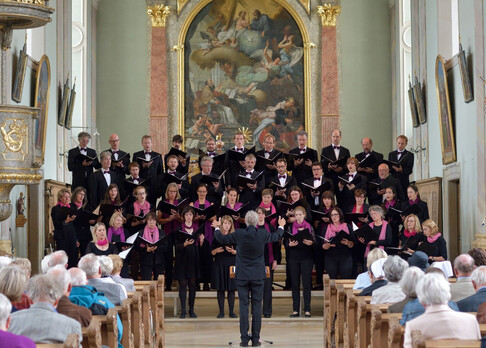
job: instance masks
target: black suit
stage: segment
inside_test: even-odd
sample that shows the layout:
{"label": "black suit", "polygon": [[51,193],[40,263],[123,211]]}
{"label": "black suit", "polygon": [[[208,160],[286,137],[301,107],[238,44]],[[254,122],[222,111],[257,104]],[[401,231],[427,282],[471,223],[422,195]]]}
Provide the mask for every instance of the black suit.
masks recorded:
{"label": "black suit", "polygon": [[[378,167],[382,162],[384,157],[383,154],[373,151],[372,151],[368,157],[371,156],[371,158],[367,160],[367,164],[362,168],[371,168],[373,172],[369,173],[366,172],[357,170],[362,175],[366,176],[367,180],[370,181],[370,180],[378,178]],[[359,162],[363,161],[366,157],[366,154],[363,152],[356,154],[355,157]],[[359,165],[359,169],[363,166]]]}
{"label": "black suit", "polygon": [[[179,163],[177,169],[176,167],[177,172],[179,172],[183,174],[187,174],[188,172],[188,171],[190,160],[188,157],[186,160],[186,165],[183,165],[180,160],[178,157],[178,159]],[[165,155],[164,156],[164,163],[166,169],[167,167],[168,153]]]}
{"label": "black suit", "polygon": [[[97,158],[88,166],[83,166],[82,164],[83,160],[78,157],[81,154],[79,146],[69,150],[68,155],[68,170],[72,172],[72,185],[71,189],[74,191],[75,188],[81,186],[87,189],[88,194],[89,192],[89,180],[93,170],[99,168],[100,164]],[[92,157],[96,157],[97,155],[96,150],[87,147],[87,156]]]}
{"label": "black suit", "polygon": [[[105,178],[103,173],[103,169],[99,169],[101,170],[96,171],[91,175],[90,180],[90,203],[92,207],[96,208],[104,198],[108,185]],[[123,178],[116,173],[110,170],[111,184],[117,184],[120,192],[123,184]]]}
{"label": "black suit", "polygon": [[112,149],[108,149],[110,150],[105,150],[112,154],[111,158],[112,162],[112,164],[110,170],[114,171],[122,177],[123,177],[130,174],[129,171],[128,166],[130,163],[130,154],[121,150],[118,151],[118,157],[119,159],[123,157],[124,158],[120,161],[123,165],[123,167],[114,166],[115,156]]}
{"label": "black suit", "polygon": [[[312,170],[311,166],[307,166],[304,162],[297,166],[294,165],[294,161],[292,159],[288,164],[288,169],[292,171],[292,176],[296,179],[297,183],[301,183],[306,179],[312,177]],[[318,161],[318,156],[317,151],[311,148],[306,147],[306,152],[312,152],[311,158],[310,158],[312,162]],[[301,148],[297,147],[289,151],[289,154],[301,154],[300,149]]]}
{"label": "black suit", "polygon": [[[276,194],[278,187],[276,186],[272,186],[272,190],[273,189],[275,194],[274,196],[274,200],[278,200],[287,201],[287,200],[290,190],[293,186],[297,186],[297,182],[294,177],[287,174],[285,180],[285,184],[290,183],[287,187],[285,191],[285,197],[281,196],[277,196]],[[279,174],[272,176],[268,180],[265,180],[265,183],[266,187],[270,187],[270,183],[273,182],[279,184],[280,184],[280,181],[278,175]]]}
{"label": "black suit", "polygon": [[[171,174],[166,173],[159,175],[157,182],[157,187],[156,191],[157,193],[157,197],[163,196],[165,200],[165,195],[167,188],[168,184],[175,181]],[[190,188],[189,184],[187,179],[182,181],[182,187],[178,190],[182,200],[183,198],[189,198]],[[179,178],[185,176],[181,173],[176,171],[174,175]]]}
{"label": "black suit", "polygon": [[[311,210],[318,210],[321,204],[321,197],[312,197],[311,192],[311,190],[305,186],[303,186],[304,190],[303,191],[307,199],[307,201]],[[335,191],[333,182],[329,179],[323,176],[319,179],[321,179],[321,183],[320,185],[324,184],[325,182],[329,182],[330,186],[329,190],[333,192]],[[304,181],[307,185],[314,186],[314,177],[305,180]],[[317,198],[317,205],[316,203],[316,199],[314,198]]]}
{"label": "black suit", "polygon": [[[262,199],[261,194],[262,191],[265,187],[265,182],[264,175],[261,175],[257,182],[257,186],[256,190],[251,190],[248,186],[241,189],[239,198],[239,202],[244,203],[248,203],[248,209],[251,210],[256,209],[259,205]],[[251,173],[251,178],[254,179],[261,173],[253,169],[252,175]],[[245,175],[246,171],[242,171],[244,172],[240,172],[240,175]]]}
{"label": "black suit", "polygon": [[[212,183],[208,185],[208,189],[207,200],[213,203],[220,203],[222,198],[224,189],[222,180],[219,180],[219,186],[217,191]],[[190,191],[190,200],[195,202],[198,198],[197,193],[197,188],[203,175],[204,174],[200,173],[191,178]]]}
{"label": "black suit", "polygon": [[255,226],[250,226],[245,229],[236,229],[234,233],[222,235],[220,230],[216,229],[214,236],[218,242],[226,244],[236,244],[236,266],[235,277],[239,296],[240,328],[241,339],[242,343],[248,343],[250,339],[248,334],[249,328],[248,313],[249,297],[251,292],[252,312],[252,327],[251,338],[254,345],[259,342],[261,325],[261,314],[262,308],[261,304],[263,292],[264,282],[266,277],[265,270],[264,250],[267,243],[272,243],[276,242],[283,236],[284,230],[279,227],[275,233],[269,233],[264,229],[256,229]]}
{"label": "black suit", "polygon": [[[256,152],[255,155],[257,159],[256,165],[256,169],[260,171],[264,171],[264,173],[266,183],[270,177],[276,175],[277,175],[277,170],[275,169],[272,170],[268,168],[258,156],[265,157],[265,151],[264,149]],[[278,155],[281,154],[281,151],[274,149],[270,152],[269,158],[273,158]]]}
{"label": "black suit", "polygon": [[[236,182],[238,174],[244,169],[240,164],[239,162],[232,160],[230,160],[230,150],[235,150],[235,147],[233,147],[225,153],[225,169],[228,169],[225,173],[225,185],[227,186],[236,187]],[[243,152],[244,154],[248,153],[249,149],[245,148],[244,148]]]}
{"label": "black suit", "polygon": [[[399,180],[401,185],[404,192],[406,192],[408,186],[410,182],[409,179],[410,173],[411,175],[413,171],[414,161],[414,156],[410,151],[404,150],[400,158],[400,163],[399,163],[402,168],[402,172],[397,172],[391,168],[389,169],[393,176]],[[388,161],[399,162],[398,155],[398,151],[396,150],[389,153],[388,157]]]}
{"label": "black suit", "polygon": [[145,168],[143,166],[144,161],[143,161],[138,158],[145,158],[145,154],[144,151],[140,151],[133,154],[133,161],[137,161],[140,166],[140,175],[143,179],[147,179],[147,187],[149,187],[147,194],[147,199],[153,207],[155,205],[157,198],[157,181],[159,174],[163,173],[163,166],[162,161],[161,154],[153,151],[151,153],[151,157],[153,160],[152,164],[149,167]]}
{"label": "black suit", "polygon": [[482,303],[486,302],[486,288],[481,288],[483,289],[479,289],[476,293],[457,302],[458,307],[461,312],[477,312],[479,307]]}
{"label": "black suit", "polygon": [[[342,176],[347,173],[346,160],[350,157],[350,153],[348,149],[343,146],[340,146],[339,155],[337,158],[332,144],[328,146],[321,149],[321,163],[322,163],[325,176],[329,178],[333,181],[335,187],[337,187],[339,179],[337,177]],[[342,169],[339,173],[335,171],[328,168],[330,161],[323,158],[322,155],[329,159],[333,160],[337,160],[343,157],[345,157],[344,164],[338,167]]]}
{"label": "black suit", "polygon": [[356,173],[351,183],[356,186],[351,190],[345,184],[342,190],[337,189],[337,195],[339,206],[345,209],[350,206],[352,207],[355,203],[354,192],[358,189],[362,189],[366,190],[367,180],[365,176],[358,173]]}
{"label": "black suit", "polygon": [[385,189],[388,187],[395,187],[397,194],[399,200],[405,200],[405,195],[399,180],[395,178],[390,174],[387,178],[383,180],[379,178],[372,181],[380,184],[379,188],[375,185],[368,185],[368,200],[371,205],[381,205],[383,202],[383,195],[380,195],[377,193],[378,189]]}

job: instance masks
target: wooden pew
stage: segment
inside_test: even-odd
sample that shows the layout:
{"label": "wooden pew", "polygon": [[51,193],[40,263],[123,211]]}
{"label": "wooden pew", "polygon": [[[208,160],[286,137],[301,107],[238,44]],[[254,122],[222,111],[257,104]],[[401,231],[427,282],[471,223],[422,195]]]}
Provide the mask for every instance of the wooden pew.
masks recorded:
{"label": "wooden pew", "polygon": [[154,347],[155,343],[155,330],[153,318],[153,313],[151,305],[150,292],[150,286],[156,287],[156,284],[150,284],[152,285],[147,285],[143,287],[142,294],[142,319],[144,326],[144,337],[145,347],[150,347],[150,348]]}
{"label": "wooden pew", "polygon": [[101,332],[102,344],[111,347],[117,347],[118,343],[118,335],[117,316],[117,312],[116,308],[110,308],[106,315],[93,316],[93,319],[96,318],[101,322]]}
{"label": "wooden pew", "polygon": [[391,348],[402,348],[403,346],[404,327],[400,325],[399,320],[397,317],[393,317],[389,319],[388,324],[389,328],[388,337],[388,347]]}
{"label": "wooden pew", "polygon": [[323,324],[324,346],[326,347],[330,347],[330,337],[331,333],[328,330],[327,322],[330,320],[330,278],[328,274],[324,274],[323,277],[323,298],[324,303],[323,314]]}
{"label": "wooden pew", "polygon": [[366,348],[370,345],[371,339],[371,312],[372,306],[379,308],[382,312],[386,312],[388,308],[388,304],[371,305],[367,303],[364,298],[359,298],[357,305],[357,321],[355,343],[355,347]]}
{"label": "wooden pew", "polygon": [[[340,346],[343,344],[344,330],[344,326],[346,318],[345,313],[346,299],[346,295],[345,290],[352,289],[354,284],[354,280],[342,279],[344,280],[335,280],[334,285],[331,280],[331,287],[336,286],[336,291],[331,291],[331,304],[334,300],[335,304],[334,306],[335,310],[334,333],[334,342],[336,346]],[[332,296],[335,292],[335,297]]]}
{"label": "wooden pew", "polygon": [[371,305],[371,336],[370,338],[371,346],[375,348],[388,348],[388,339],[390,323],[389,320],[392,318],[401,319],[401,313],[383,313],[381,309],[376,305]]}
{"label": "wooden pew", "polygon": [[164,292],[165,286],[165,278],[163,275],[159,275],[157,282],[156,303],[154,307],[154,312],[156,315],[156,324],[155,328],[156,332],[156,348],[163,348],[165,345],[165,322],[164,324],[165,316],[164,312],[165,310],[164,298],[165,290]]}
{"label": "wooden pew", "polygon": [[345,321],[344,324],[343,336],[344,347],[355,347],[355,336],[357,328],[357,311],[358,299],[364,299],[366,303],[369,303],[371,299],[371,296],[365,296],[361,297],[357,295],[362,291],[360,290],[346,289]]}
{"label": "wooden pew", "polygon": [[133,293],[131,298],[132,302],[131,310],[132,330],[134,338],[134,344],[135,348],[141,348],[145,346],[144,341],[145,343],[144,332],[144,324],[142,318],[142,293],[138,292]]}
{"label": "wooden pew", "polygon": [[421,331],[412,331],[412,348],[444,348],[448,347],[461,348],[478,348],[482,345],[480,340],[458,340],[454,339],[448,340],[426,340],[422,335]]}
{"label": "wooden pew", "polygon": [[77,334],[69,334],[65,342],[63,343],[50,343],[36,344],[36,347],[43,348],[79,348],[79,338]]}
{"label": "wooden pew", "polygon": [[94,316],[91,321],[88,327],[82,329],[83,336],[82,347],[85,348],[102,348],[102,341],[101,328],[102,324],[100,320],[95,316]]}
{"label": "wooden pew", "polygon": [[131,317],[131,313],[132,299],[128,298],[123,301],[121,306],[116,307],[117,311],[123,326],[123,333],[121,343],[124,348],[134,348],[134,335],[132,322]]}

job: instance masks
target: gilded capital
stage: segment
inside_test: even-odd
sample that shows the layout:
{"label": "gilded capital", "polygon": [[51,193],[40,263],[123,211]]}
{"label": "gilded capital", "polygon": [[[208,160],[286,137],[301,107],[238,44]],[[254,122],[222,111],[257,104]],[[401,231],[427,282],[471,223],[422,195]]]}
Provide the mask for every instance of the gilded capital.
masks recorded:
{"label": "gilded capital", "polygon": [[324,27],[331,27],[336,26],[336,23],[337,17],[341,12],[341,7],[339,6],[333,6],[330,4],[325,4],[317,7],[317,12],[321,17],[321,25]]}
{"label": "gilded capital", "polygon": [[162,4],[158,5],[156,5],[147,7],[147,13],[150,19],[151,19],[152,27],[165,27],[166,25],[166,20],[168,16],[170,13],[170,8],[169,6],[165,6]]}
{"label": "gilded capital", "polygon": [[45,6],[45,0],[17,0],[17,2],[22,3],[32,4],[36,5],[40,5]]}

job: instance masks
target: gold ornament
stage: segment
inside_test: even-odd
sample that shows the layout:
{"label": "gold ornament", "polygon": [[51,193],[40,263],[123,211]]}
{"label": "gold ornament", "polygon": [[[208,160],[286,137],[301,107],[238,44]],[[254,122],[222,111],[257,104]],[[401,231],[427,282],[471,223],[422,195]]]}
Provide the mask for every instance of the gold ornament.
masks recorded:
{"label": "gold ornament", "polygon": [[243,128],[238,128],[238,131],[242,133],[243,133],[244,137],[246,143],[250,143],[252,140],[252,131],[247,127],[241,127]]}
{"label": "gold ornament", "polygon": [[339,6],[333,6],[330,4],[325,4],[322,6],[317,6],[317,12],[321,17],[321,25],[324,27],[332,27],[336,26],[336,23],[337,17],[341,12],[341,7]]}
{"label": "gold ornament", "polygon": [[158,5],[156,5],[147,7],[147,13],[150,19],[151,19],[152,27],[165,27],[166,25],[166,20],[168,16],[170,13],[170,8],[169,6],[165,6],[162,4]]}
{"label": "gold ornament", "polygon": [[0,124],[0,131],[2,135],[3,141],[5,145],[5,149],[2,155],[5,159],[7,159],[6,155],[8,151],[16,153],[20,152],[23,160],[27,154],[27,148],[23,150],[24,146],[27,142],[28,127],[23,120],[12,119],[13,123],[10,124],[7,130],[7,125],[6,121]]}

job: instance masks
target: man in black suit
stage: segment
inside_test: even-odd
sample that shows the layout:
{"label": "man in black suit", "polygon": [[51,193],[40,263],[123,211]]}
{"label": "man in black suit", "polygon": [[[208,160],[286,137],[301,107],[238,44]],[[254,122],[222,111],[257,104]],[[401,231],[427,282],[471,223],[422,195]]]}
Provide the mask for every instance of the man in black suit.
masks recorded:
{"label": "man in black suit", "polygon": [[372,150],[373,143],[371,138],[364,137],[361,142],[363,152],[356,154],[355,156],[359,162],[358,172],[366,177],[368,181],[378,178],[378,166],[383,160],[383,154],[376,152]]}
{"label": "man in black suit", "polygon": [[486,302],[486,266],[481,266],[472,271],[471,277],[472,283],[476,293],[457,302],[458,307],[461,312],[477,312],[479,307],[482,303]]}
{"label": "man in black suit", "polygon": [[110,149],[108,150],[111,154],[112,158],[111,159],[111,170],[117,173],[121,177],[125,177],[125,175],[129,174],[128,166],[130,162],[130,154],[121,150],[120,149],[120,140],[118,134],[112,134],[109,139]]}
{"label": "man in black suit", "polygon": [[174,155],[170,155],[167,159],[166,166],[166,172],[160,175],[157,180],[157,188],[158,196],[165,197],[166,190],[169,183],[174,182],[178,183],[179,193],[182,199],[189,197],[190,189],[189,184],[187,179],[187,175],[181,173],[176,170],[179,166],[179,162],[178,157]]}
{"label": "man in black suit", "polygon": [[339,180],[338,187],[337,196],[339,205],[343,211],[348,212],[352,210],[355,203],[355,198],[354,194],[356,189],[361,189],[365,190],[367,186],[367,181],[365,176],[357,173],[358,160],[353,157],[349,157],[346,164],[347,166],[348,174],[344,176],[350,183],[346,184],[340,181]]}
{"label": "man in black suit", "polygon": [[[189,164],[188,157],[178,156],[178,161],[179,161],[177,169],[177,173],[178,172],[182,174],[187,174],[188,172]],[[173,136],[172,141],[172,148],[182,151],[182,148],[183,138],[181,135],[177,134]],[[164,157],[164,163],[165,167],[167,167],[167,163],[170,151],[169,149],[169,153],[167,153]]]}
{"label": "man in black suit", "polygon": [[270,177],[275,176],[277,172],[275,164],[265,164],[265,162],[262,158],[268,159],[272,159],[281,154],[281,151],[274,149],[275,143],[275,137],[271,134],[266,134],[264,138],[264,149],[260,150],[255,153],[257,160],[257,170],[266,172],[264,173],[266,183]]}
{"label": "man in black suit", "polygon": [[[276,232],[270,234],[264,229],[257,229],[258,215],[255,211],[249,211],[245,217],[246,229],[237,229],[232,234],[223,235],[219,229],[221,221],[216,221],[213,225],[216,229],[214,235],[217,241],[224,244],[236,244],[236,248],[237,252],[236,257],[235,276],[239,299],[240,328],[241,340],[240,346],[248,347],[248,342],[252,339],[252,346],[261,346],[260,340],[262,301],[264,282],[266,276],[264,254],[264,249],[267,243],[273,243],[278,241],[282,238],[284,231],[285,219],[280,216],[278,222],[279,226]],[[249,329],[248,310],[250,294],[251,294],[252,320],[252,326],[251,337],[248,333]]]}
{"label": "man in black suit", "polygon": [[238,161],[230,160],[230,154],[232,150],[240,153],[247,154],[249,150],[245,148],[245,142],[244,133],[237,131],[234,137],[234,142],[235,146],[228,150],[225,155],[225,168],[227,168],[225,175],[225,184],[227,188],[232,187],[236,187],[236,180],[239,173],[243,170],[245,165],[245,161]]}
{"label": "man in black suit", "polygon": [[318,210],[321,204],[321,196],[322,192],[326,191],[330,191],[334,192],[334,187],[333,183],[330,179],[323,177],[323,170],[321,162],[313,162],[312,169],[313,177],[304,181],[304,183],[308,185],[316,188],[328,182],[329,184],[327,189],[319,191],[317,190],[315,191],[310,189],[306,186],[301,185],[301,187],[306,194],[307,201],[311,210]]}
{"label": "man in black suit", "polygon": [[152,139],[150,135],[144,135],[142,138],[142,145],[144,150],[137,152],[133,154],[133,160],[138,162],[140,166],[140,176],[144,179],[148,181],[147,187],[149,188],[148,192],[147,199],[152,206],[155,206],[157,198],[157,179],[159,175],[163,172],[163,166],[162,161],[161,154],[154,151],[152,151]]}
{"label": "man in black suit", "polygon": [[295,159],[290,161],[289,166],[289,170],[291,170],[294,177],[298,183],[303,182],[304,180],[312,177],[312,163],[318,160],[318,155],[316,150],[307,147],[308,134],[304,131],[299,131],[297,134],[297,139],[298,147],[295,148],[289,151],[289,154],[299,155],[308,152],[312,152],[309,156],[310,158],[304,161],[304,159]]}
{"label": "man in black suit", "polygon": [[[326,147],[322,148],[321,153],[321,160],[323,167],[324,173],[327,177],[333,181],[335,187],[337,187],[339,181],[338,177],[343,175],[347,172],[346,165],[346,160],[350,157],[350,153],[348,149],[340,145],[342,137],[342,133],[339,129],[335,129],[332,133],[332,144]],[[333,164],[331,163],[337,160],[341,160],[340,164]]]}
{"label": "man in black suit", "polygon": [[248,183],[246,187],[239,187],[240,194],[239,201],[242,203],[248,203],[248,209],[252,210],[257,208],[261,201],[261,194],[265,186],[265,182],[264,175],[260,175],[260,172],[259,172],[254,169],[256,162],[256,158],[254,154],[248,154],[245,158],[245,169],[238,175],[243,176],[248,178],[255,179],[260,176],[255,184]]}
{"label": "man in black suit", "polygon": [[218,150],[216,146],[216,140],[211,137],[206,140],[206,151],[200,151],[199,161],[198,162],[201,168],[201,161],[203,157],[208,156],[214,160],[216,156],[222,156],[224,160],[213,161],[212,168],[212,173],[220,175],[225,169],[224,154],[224,150]]}
{"label": "man in black suit", "polygon": [[[286,201],[291,188],[297,185],[296,179],[292,176],[288,175],[287,170],[287,161],[282,157],[276,160],[276,164],[277,174],[271,177],[265,181],[267,187],[270,187],[274,189],[274,199],[279,200]],[[287,185],[285,189],[281,189],[280,187],[276,186],[271,187],[270,183],[273,183],[271,182],[279,184],[283,187],[283,186]]]}
{"label": "man in black suit", "polygon": [[391,170],[393,177],[397,178],[400,182],[403,191],[406,192],[409,184],[410,183],[409,178],[413,171],[414,161],[414,155],[410,152],[405,149],[408,143],[408,139],[405,135],[401,135],[397,137],[397,150],[390,152],[388,156],[388,160],[398,163],[398,166],[392,166]]}
{"label": "man in black suit", "polygon": [[367,192],[370,205],[381,205],[384,200],[383,196],[387,187],[395,187],[399,200],[405,199],[404,191],[402,189],[400,182],[389,173],[389,166],[385,163],[383,163],[378,166],[378,178],[368,183],[368,188]]}
{"label": "man in black suit", "polygon": [[111,163],[111,154],[109,151],[105,151],[100,154],[101,165],[101,169],[93,173],[90,178],[90,188],[91,192],[90,197],[90,203],[93,208],[97,207],[104,198],[107,188],[112,184],[116,184],[120,191],[123,183],[123,178],[113,171],[110,171]]}
{"label": "man in black suit", "polygon": [[[200,166],[202,171],[191,178],[190,191],[190,198],[192,202],[196,201],[198,198],[197,192],[197,188],[201,180],[204,175],[208,176],[212,176],[214,179],[218,176],[212,173],[213,160],[210,156],[206,156],[201,159]],[[207,200],[213,203],[220,203],[223,193],[223,187],[222,180],[217,180],[208,185],[208,189]]]}
{"label": "man in black suit", "polygon": [[124,182],[124,188],[122,191],[122,201],[128,196],[129,198],[127,202],[127,206],[136,200],[133,194],[133,190],[140,185],[144,187],[148,190],[147,186],[148,182],[144,179],[140,177],[140,166],[138,162],[131,162],[127,167],[130,174],[128,178]]}
{"label": "man in black suit", "polygon": [[[87,189],[89,193],[89,185],[90,177],[94,169],[100,168],[100,166],[95,149],[88,148],[88,144],[91,138],[90,134],[86,132],[80,132],[78,135],[79,146],[69,150],[68,155],[68,170],[72,172],[72,188],[73,192],[76,187],[81,186]],[[95,159],[91,160],[85,158],[79,155],[81,155],[87,156]]]}

